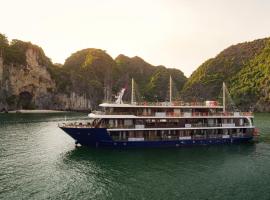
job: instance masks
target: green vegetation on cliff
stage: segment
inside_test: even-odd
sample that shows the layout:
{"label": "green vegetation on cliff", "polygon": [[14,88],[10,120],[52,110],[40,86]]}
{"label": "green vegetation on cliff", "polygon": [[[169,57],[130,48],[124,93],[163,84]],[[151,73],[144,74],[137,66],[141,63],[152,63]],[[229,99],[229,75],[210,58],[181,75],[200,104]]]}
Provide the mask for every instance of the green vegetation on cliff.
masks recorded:
{"label": "green vegetation on cliff", "polygon": [[[168,91],[169,83],[169,77],[172,76],[174,86],[173,95],[175,100],[180,98],[184,100],[201,100],[219,99],[221,92],[222,82],[225,82],[236,105],[242,109],[248,110],[252,107],[259,111],[270,111],[270,39],[268,38],[233,45],[219,53],[216,57],[210,59],[205,62],[187,79],[180,70],[167,68],[163,66],[153,66],[137,56],[131,58],[124,55],[119,55],[115,60],[103,50],[91,48],[78,51],[74,53],[67,59],[63,65],[59,64],[53,64],[45,54],[41,48],[28,42],[17,40],[8,41],[5,35],[0,34],[0,55],[2,63],[1,69],[0,106],[5,104],[19,107],[22,101],[19,93],[25,91],[34,96],[36,101],[45,100],[43,96],[38,100],[34,93],[40,90],[40,83],[47,83],[51,85],[43,85],[43,90],[51,95],[47,96],[46,105],[50,106],[52,105],[56,106],[62,102],[54,99],[60,98],[64,95],[65,101],[70,109],[77,98],[84,97],[79,101],[89,100],[94,108],[104,99],[113,100],[112,98],[123,87],[127,88],[124,98],[125,101],[130,101],[131,83],[131,78],[135,79],[135,91],[136,101],[166,101],[169,97]],[[32,83],[23,84],[19,90],[15,83],[16,77],[21,68],[24,69],[22,74],[36,81],[34,86]],[[30,73],[31,69],[28,64],[34,65],[37,60],[38,65],[33,74]],[[9,83],[10,69],[13,69],[12,80],[12,84]],[[17,95],[12,91],[11,86],[17,88]],[[38,67],[44,72],[39,74]],[[48,77],[45,72],[49,72]],[[26,51],[29,49],[33,51]]]}
{"label": "green vegetation on cliff", "polygon": [[[115,63],[113,59],[104,51],[99,49],[85,49],[72,54],[69,58],[67,58],[63,66],[55,66],[54,69],[51,69],[52,76],[56,83],[58,91],[63,93],[70,94],[74,92],[79,95],[84,96],[92,101],[93,105],[95,105],[99,102],[104,99],[105,85],[107,89],[111,85],[112,73],[114,67],[115,69]],[[109,96],[110,91],[106,90],[107,95]]]}
{"label": "green vegetation on cliff", "polygon": [[8,64],[25,65],[27,64],[26,57],[26,50],[31,48],[32,49],[36,51],[39,56],[38,59],[38,63],[43,66],[48,66],[52,65],[52,63],[50,59],[45,55],[44,51],[40,47],[29,42],[25,42],[20,40],[14,39],[9,43],[9,42],[6,36],[2,34],[0,34],[0,55],[4,60],[4,64]]}
{"label": "green vegetation on cliff", "polygon": [[[223,51],[214,58],[208,60],[204,63],[195,71],[193,73],[186,83],[181,93],[185,99],[194,99],[198,100],[217,99],[220,94],[223,80],[226,83],[233,98],[237,106],[246,109],[248,109],[259,101],[262,103],[261,100],[265,103],[268,101],[266,97],[262,100],[262,95],[265,96],[267,85],[267,77],[269,77],[269,38],[261,39],[250,42],[241,43],[228,48]],[[264,90],[263,87],[266,87]]]}
{"label": "green vegetation on cliff", "polygon": [[3,34],[0,33],[0,55],[3,56],[4,56],[4,52],[5,54],[7,47],[8,49],[9,43],[7,37]]}
{"label": "green vegetation on cliff", "polygon": [[[29,102],[32,103],[32,96],[35,100],[35,105],[40,103],[35,94],[39,87],[30,83],[25,84],[21,82],[21,86],[16,85],[14,81],[12,87],[9,86],[11,79],[14,80],[15,73],[11,76],[10,69],[14,67],[18,70],[23,69],[23,75],[33,80],[53,82],[52,86],[47,86],[46,90],[51,96],[45,101],[53,107],[59,107],[56,105],[62,103],[61,98],[65,98],[65,102],[71,110],[77,99],[81,99],[76,104],[84,104],[85,100],[89,100],[94,107],[104,100],[114,100],[112,97],[116,95],[123,86],[127,88],[124,98],[125,101],[130,101],[131,83],[131,78],[134,78],[136,85],[136,101],[163,101],[168,99],[168,92],[169,76],[173,76],[175,89],[174,96],[176,97],[187,79],[180,70],[174,69],[168,69],[162,66],[154,66],[137,57],[130,58],[120,54],[115,60],[103,50],[91,48],[78,51],[74,53],[67,59],[63,65],[53,64],[45,54],[41,48],[28,42],[24,42],[16,39],[9,42],[4,34],[0,34],[0,55],[4,63],[3,72],[6,86],[2,85],[0,89],[0,101],[13,109],[20,108],[21,106],[20,94],[21,90],[30,94]],[[33,65],[38,62],[36,68],[40,67],[44,70],[49,72],[50,76],[46,80],[36,71],[37,74],[31,74],[32,66],[29,68],[29,61]],[[5,88],[10,88],[7,92]]]}
{"label": "green vegetation on cliff", "polygon": [[105,99],[109,100],[119,92],[121,88],[126,87],[127,90],[123,100],[130,101],[131,83],[131,77],[136,81],[136,101],[152,100],[154,101],[158,100],[162,101],[166,100],[167,90],[168,92],[169,76],[172,75],[177,91],[180,91],[186,80],[186,78],[180,70],[174,69],[168,69],[162,66],[153,66],[138,57],[130,58],[120,54],[114,61],[105,51],[98,49],[84,49],[73,54],[68,58],[63,66],[54,66],[54,69],[50,70],[55,81],[59,92],[69,93],[73,91],[80,95],[84,95],[92,101],[93,106],[95,106],[103,100]]}
{"label": "green vegetation on cliff", "polygon": [[182,88],[187,79],[181,71],[177,69],[167,68],[163,66],[154,66],[146,62],[142,59],[136,56],[132,58],[122,55],[120,55],[115,59],[117,64],[116,80],[115,82],[116,88],[122,87],[126,84],[128,88],[126,96],[125,94],[126,100],[130,95],[130,82],[131,78],[134,78],[137,87],[135,89],[137,93],[136,98],[137,101],[163,101],[168,100],[169,94],[168,96],[169,86],[169,78],[171,74],[174,84],[174,92],[173,94],[174,98],[179,97],[179,92]]}
{"label": "green vegetation on cliff", "polygon": [[270,110],[270,38],[265,42],[265,46],[261,52],[252,59],[236,74],[231,78],[230,85],[230,90],[232,95],[235,100],[236,104],[244,108],[254,106],[256,110],[263,111]]}

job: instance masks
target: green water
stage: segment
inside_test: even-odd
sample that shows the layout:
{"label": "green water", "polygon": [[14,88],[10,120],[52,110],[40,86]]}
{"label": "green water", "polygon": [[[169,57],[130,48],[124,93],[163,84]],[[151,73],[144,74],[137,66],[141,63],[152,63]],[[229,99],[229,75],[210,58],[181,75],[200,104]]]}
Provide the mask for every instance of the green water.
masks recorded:
{"label": "green water", "polygon": [[[255,120],[256,126],[260,128],[261,134],[260,142],[255,144],[186,148],[178,149],[152,149],[108,150],[81,148],[74,148],[74,141],[57,127],[57,123],[63,120],[65,114],[0,114],[0,199],[246,199],[270,199],[270,114],[257,114]],[[68,114],[68,119],[76,120],[85,118],[83,114]]]}

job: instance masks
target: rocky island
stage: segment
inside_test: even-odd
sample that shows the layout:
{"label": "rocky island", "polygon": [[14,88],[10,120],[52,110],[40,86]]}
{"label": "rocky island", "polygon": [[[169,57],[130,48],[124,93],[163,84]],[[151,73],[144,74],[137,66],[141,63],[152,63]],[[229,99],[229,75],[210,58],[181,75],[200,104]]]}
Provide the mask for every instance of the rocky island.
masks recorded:
{"label": "rocky island", "polygon": [[[65,64],[54,64],[45,54],[42,48],[29,42],[17,40],[8,41],[5,35],[0,34],[0,110],[35,109],[76,110],[88,110],[93,109],[101,102],[105,99],[108,100],[118,92],[119,88],[125,86],[130,87],[128,84],[132,77],[136,80],[137,98],[141,101],[161,101],[167,98],[168,82],[170,74],[174,81],[174,97],[183,100],[191,100],[198,101],[218,98],[220,91],[222,82],[225,81],[237,107],[247,110],[251,108],[257,111],[270,111],[270,38],[261,39],[250,42],[246,42],[231,46],[220,53],[214,58],[209,59],[196,69],[188,79],[179,69],[173,68],[167,68],[163,66],[154,66],[146,62],[141,58],[136,56],[131,58],[124,55],[120,55],[114,59],[103,50],[92,48],[84,49],[76,52],[66,59]],[[127,100],[129,96],[128,91],[124,99]]]}

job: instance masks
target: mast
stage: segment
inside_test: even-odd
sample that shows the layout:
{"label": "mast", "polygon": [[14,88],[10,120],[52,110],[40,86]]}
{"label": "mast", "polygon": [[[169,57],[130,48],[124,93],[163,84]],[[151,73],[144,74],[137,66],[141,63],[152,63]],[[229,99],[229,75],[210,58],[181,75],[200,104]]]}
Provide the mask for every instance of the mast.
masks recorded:
{"label": "mast", "polygon": [[225,92],[226,88],[225,82],[223,82],[223,112],[226,112],[226,104],[225,106],[226,102],[226,99],[225,94],[226,96]]}
{"label": "mast", "polygon": [[134,80],[132,77],[132,85],[131,90],[132,88],[131,95],[131,104],[134,104]]}
{"label": "mast", "polygon": [[172,79],[170,74],[170,83],[169,81],[170,87],[170,103],[172,103]]}

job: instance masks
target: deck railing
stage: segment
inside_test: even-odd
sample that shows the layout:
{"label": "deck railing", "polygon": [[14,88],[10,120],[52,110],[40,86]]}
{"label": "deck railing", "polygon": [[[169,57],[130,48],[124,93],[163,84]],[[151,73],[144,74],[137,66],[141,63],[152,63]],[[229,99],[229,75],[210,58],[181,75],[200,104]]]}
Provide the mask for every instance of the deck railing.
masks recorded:
{"label": "deck railing", "polygon": [[[236,117],[249,116],[253,116],[253,113],[251,112],[213,112],[215,113],[207,112],[193,112],[189,113],[185,112],[178,113],[174,112],[164,112],[164,115],[160,116],[162,115],[157,116],[157,114],[155,113],[151,113],[151,114],[141,112],[136,114],[135,116],[142,117],[196,117],[211,116],[215,117],[215,116],[219,117],[220,116],[228,116],[228,117],[232,116]],[[130,113],[124,112],[115,112],[111,113],[107,112],[108,113],[101,113],[104,115],[108,114],[109,115],[130,115]],[[94,113],[97,114],[102,114],[100,113]]]}
{"label": "deck railing", "polygon": [[[177,136],[171,136],[165,135],[163,136],[151,136],[143,137],[143,141],[160,141],[181,140],[181,137]],[[224,138],[224,135],[220,134],[209,134],[207,135],[196,135],[188,136],[189,138],[189,140],[194,140],[211,139],[220,139]],[[243,133],[239,133],[237,134],[227,135],[225,136],[229,136],[225,138],[233,138],[238,137],[236,138],[243,137],[251,136],[251,134]],[[129,137],[122,138],[122,137],[111,135],[112,139],[116,141],[121,141],[126,142],[124,141],[129,141]],[[182,136],[182,138],[185,138],[185,136]]]}
{"label": "deck railing", "polygon": [[[211,104],[207,103],[207,101],[203,102],[186,102],[182,101],[164,102],[148,102],[144,101],[146,102],[135,102],[131,105],[144,106],[200,106],[217,107],[222,106],[219,102],[215,101],[211,101]],[[115,102],[111,101],[105,101],[102,103],[115,104],[116,104]],[[124,104],[130,104],[130,102],[124,102]]]}
{"label": "deck railing", "polygon": [[[135,129],[153,128],[197,128],[216,127],[245,127],[250,125],[247,123],[243,123],[242,125],[238,124],[231,124],[225,123],[227,124],[222,123],[210,124],[172,124],[173,123],[169,124],[161,123],[159,124],[146,124],[142,127],[140,128],[136,128],[136,126],[134,125],[117,125],[119,126],[112,125],[106,124],[108,125],[101,125],[96,128],[117,129],[132,129],[137,130]],[[63,124],[58,124],[59,127],[72,128],[95,128],[89,123],[61,123]]]}

